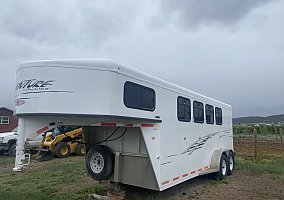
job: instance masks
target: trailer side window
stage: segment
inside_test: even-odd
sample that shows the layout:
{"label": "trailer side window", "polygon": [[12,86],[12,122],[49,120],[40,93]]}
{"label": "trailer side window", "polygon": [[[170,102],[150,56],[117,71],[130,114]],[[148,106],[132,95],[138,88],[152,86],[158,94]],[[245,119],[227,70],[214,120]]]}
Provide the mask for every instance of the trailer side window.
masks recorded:
{"label": "trailer side window", "polygon": [[127,81],[124,85],[124,103],[126,107],[136,109],[150,111],[154,111],[155,109],[155,92],[153,89],[137,84]]}
{"label": "trailer side window", "polygon": [[216,121],[216,125],[222,125],[222,109],[217,107],[215,109]]}
{"label": "trailer side window", "polygon": [[204,108],[203,103],[196,101],[194,101],[193,104],[193,108],[194,122],[197,123],[204,123]]}
{"label": "trailer side window", "polygon": [[214,124],[214,107],[211,105],[206,104],[205,106],[206,114],[206,123],[209,124]]}
{"label": "trailer side window", "polygon": [[192,121],[191,120],[191,114],[190,99],[179,96],[178,95],[177,102],[177,116],[179,121],[188,122]]}

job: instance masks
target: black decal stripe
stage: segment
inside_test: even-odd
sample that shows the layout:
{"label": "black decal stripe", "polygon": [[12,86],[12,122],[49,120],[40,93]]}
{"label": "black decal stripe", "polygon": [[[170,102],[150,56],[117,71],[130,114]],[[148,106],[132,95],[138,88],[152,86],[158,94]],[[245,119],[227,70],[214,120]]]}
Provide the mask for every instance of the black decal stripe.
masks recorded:
{"label": "black decal stripe", "polygon": [[20,93],[23,94],[37,93],[74,93],[76,92],[68,91],[39,91],[35,92],[30,92]]}
{"label": "black decal stripe", "polygon": [[179,154],[175,154],[171,155],[165,156],[169,158],[170,157],[174,157],[178,155]]}
{"label": "black decal stripe", "polygon": [[[215,135],[223,133],[230,133],[228,132],[230,131],[227,130],[223,131],[212,133],[200,138],[188,147],[185,151],[180,154],[183,154],[188,153],[188,155],[192,154],[195,150],[202,148],[208,140],[214,137]],[[222,137],[227,136],[224,134],[220,136],[219,135],[219,140]]]}
{"label": "black decal stripe", "polygon": [[169,162],[162,163],[161,165],[165,165],[171,163],[173,161],[169,161]]}

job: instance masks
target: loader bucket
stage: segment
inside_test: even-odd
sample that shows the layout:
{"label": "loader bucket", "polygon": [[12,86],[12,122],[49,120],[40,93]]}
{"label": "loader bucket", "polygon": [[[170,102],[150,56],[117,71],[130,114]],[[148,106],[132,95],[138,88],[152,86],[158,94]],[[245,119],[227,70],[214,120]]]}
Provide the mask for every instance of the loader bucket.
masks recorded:
{"label": "loader bucket", "polygon": [[38,153],[38,155],[37,159],[39,162],[46,161],[54,159],[54,157],[51,151],[50,150],[46,151],[41,151],[41,149]]}

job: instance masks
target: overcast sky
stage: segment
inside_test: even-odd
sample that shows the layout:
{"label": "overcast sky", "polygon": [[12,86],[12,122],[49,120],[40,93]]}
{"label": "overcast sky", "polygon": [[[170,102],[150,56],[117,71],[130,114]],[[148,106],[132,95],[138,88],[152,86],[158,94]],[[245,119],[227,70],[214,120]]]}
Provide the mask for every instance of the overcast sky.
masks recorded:
{"label": "overcast sky", "polygon": [[0,74],[0,107],[13,108],[13,104],[16,69],[22,61],[42,59],[75,58],[109,58],[181,86],[227,103],[233,105],[233,116],[259,115],[263,116],[284,113],[284,0],[181,0],[177,1],[169,0],[158,1],[148,0],[101,0],[79,1],[69,0],[61,1],[57,0],[42,1],[12,0],[8,1],[0,0]]}

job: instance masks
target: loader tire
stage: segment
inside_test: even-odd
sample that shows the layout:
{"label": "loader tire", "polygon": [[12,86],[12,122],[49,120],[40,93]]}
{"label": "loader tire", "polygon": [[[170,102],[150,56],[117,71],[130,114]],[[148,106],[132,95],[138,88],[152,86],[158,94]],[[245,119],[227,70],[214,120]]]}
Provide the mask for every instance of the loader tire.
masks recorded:
{"label": "loader tire", "polygon": [[89,174],[93,179],[99,181],[103,180],[107,180],[112,174],[114,169],[114,156],[109,148],[105,146],[99,145],[98,145],[93,148],[89,149],[89,150],[86,157],[86,167]]}
{"label": "loader tire", "polygon": [[82,144],[78,143],[76,147],[75,153],[80,156],[84,156],[85,154],[85,146]]}
{"label": "loader tire", "polygon": [[69,144],[68,144],[64,142],[61,142],[57,144],[55,148],[55,155],[60,158],[65,158],[69,156],[70,152],[70,148]]}

